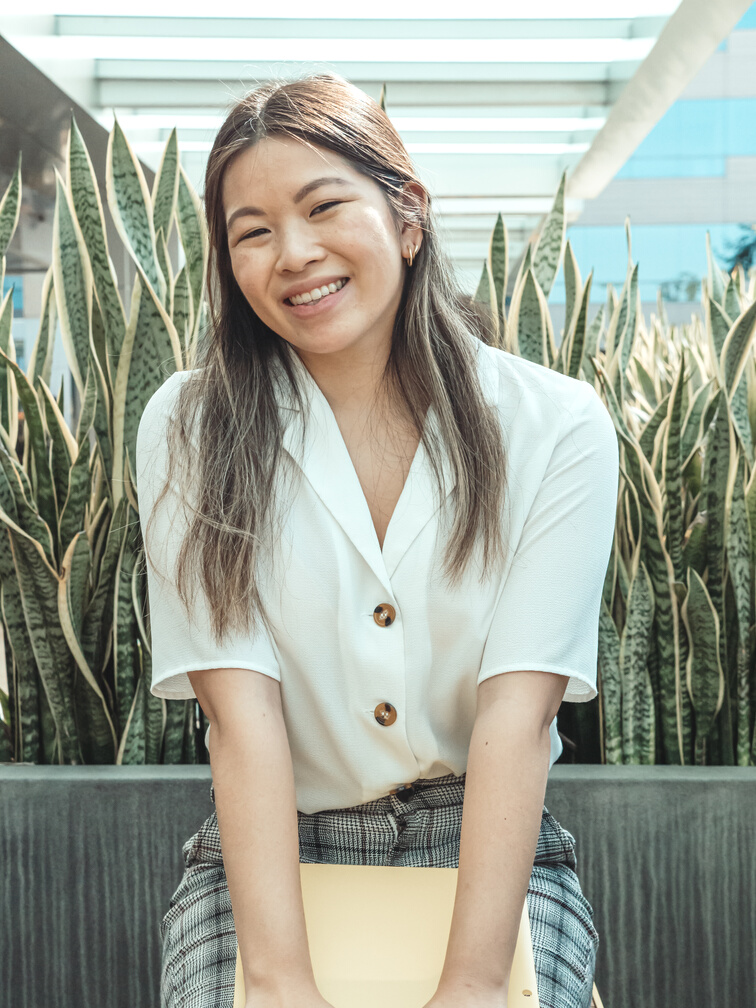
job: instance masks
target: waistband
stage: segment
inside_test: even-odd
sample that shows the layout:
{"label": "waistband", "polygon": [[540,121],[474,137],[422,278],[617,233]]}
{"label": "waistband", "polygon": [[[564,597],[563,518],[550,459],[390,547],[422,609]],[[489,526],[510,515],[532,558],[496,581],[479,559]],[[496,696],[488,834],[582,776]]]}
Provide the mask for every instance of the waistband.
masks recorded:
{"label": "waistband", "polygon": [[442,787],[454,784],[463,785],[465,784],[466,773],[459,776],[451,774],[436,778],[420,778],[413,782],[399,785],[388,792],[388,796],[393,796],[403,802],[408,802],[419,792],[428,790],[433,788]]}

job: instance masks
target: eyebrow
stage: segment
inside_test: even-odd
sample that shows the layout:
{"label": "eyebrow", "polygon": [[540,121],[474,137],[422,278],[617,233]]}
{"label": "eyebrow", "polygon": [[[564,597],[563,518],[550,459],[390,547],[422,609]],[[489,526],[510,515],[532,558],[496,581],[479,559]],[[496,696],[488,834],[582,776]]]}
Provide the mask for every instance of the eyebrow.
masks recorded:
{"label": "eyebrow", "polygon": [[[350,185],[347,180],[337,177],[321,177],[307,183],[294,195],[293,202],[296,204],[300,203],[306,196],[314,190],[327,184],[344,185]],[[227,231],[237,218],[244,216],[263,216],[265,212],[257,207],[249,206],[244,206],[236,210],[231,214],[226,223]]]}

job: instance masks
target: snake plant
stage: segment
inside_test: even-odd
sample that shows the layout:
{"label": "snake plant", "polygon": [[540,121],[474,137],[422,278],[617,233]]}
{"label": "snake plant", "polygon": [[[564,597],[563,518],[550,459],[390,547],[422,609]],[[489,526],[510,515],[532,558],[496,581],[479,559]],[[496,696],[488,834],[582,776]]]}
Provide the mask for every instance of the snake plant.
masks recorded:
{"label": "snake plant", "polygon": [[[11,333],[11,292],[0,304],[0,594],[9,694],[1,692],[0,761],[42,763],[173,763],[206,761],[203,714],[195,701],[168,701],[152,696],[146,579],[134,481],[136,430],[147,400],[174,370],[192,367],[204,314],[203,285],[208,243],[198,199],[181,167],[175,130],[170,135],[151,191],[118,122],[110,134],[105,172],[108,210],[133,265],[134,280],[127,298],[114,270],[94,167],[74,121],[67,150],[67,179],[58,176],[52,261],[42,292],[39,333],[25,374],[17,365]],[[592,272],[583,280],[566,231],[563,174],[551,211],[510,278],[506,225],[498,215],[475,297],[489,308],[500,348],[594,385],[608,408],[619,439],[620,471],[615,542],[604,585],[599,632],[599,697],[590,704],[564,705],[559,727],[580,737],[589,759],[612,764],[756,764],[754,577],[756,566],[756,361],[751,347],[756,329],[755,272],[722,272],[707,245],[708,275],[702,285],[703,318],[670,326],[661,297],[648,324],[642,313],[627,221],[628,272],[619,294],[609,284],[606,301],[589,320]],[[64,388],[50,389],[53,341],[59,325],[78,401],[75,431],[64,420]],[[0,272],[18,220],[21,197],[20,164],[0,204]],[[548,301],[560,264],[565,278],[565,321],[558,348]],[[182,266],[169,251],[180,245]]]}

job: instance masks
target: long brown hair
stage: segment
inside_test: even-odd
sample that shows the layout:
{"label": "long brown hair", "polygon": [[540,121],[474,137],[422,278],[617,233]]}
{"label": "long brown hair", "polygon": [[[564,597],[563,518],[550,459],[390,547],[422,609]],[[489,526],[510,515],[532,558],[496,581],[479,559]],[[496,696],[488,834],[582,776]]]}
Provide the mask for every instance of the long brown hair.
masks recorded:
{"label": "long brown hair", "polygon": [[[423,228],[424,238],[412,268],[407,270],[382,383],[388,401],[397,403],[422,437],[441,494],[441,454],[445,449],[455,475],[454,518],[444,556],[444,572],[450,583],[458,582],[483,531],[483,578],[504,555],[501,529],[506,461],[499,420],[481,391],[476,369],[476,340],[493,343],[491,325],[459,288],[450,263],[439,242],[430,199],[395,128],[377,102],[336,74],[313,74],[297,80],[277,81],[257,88],[233,106],[217,135],[207,162],[204,198],[210,246],[207,280],[209,319],[198,348],[194,372],[182,382],[168,434],[170,465],[164,495],[171,482],[177,456],[189,457],[198,489],[191,522],[176,561],[176,586],[183,603],[188,605],[188,587],[203,586],[218,643],[229,631],[256,628],[258,615],[272,629],[254,574],[276,541],[274,503],[281,451],[282,429],[270,373],[272,361],[280,362],[303,417],[306,406],[283,340],[257,317],[238,287],[232,271],[222,199],[223,175],[234,157],[267,136],[285,136],[338,153],[382,189],[395,222]],[[423,424],[424,408],[434,403],[442,444]],[[428,202],[408,198],[407,182],[418,183]]]}

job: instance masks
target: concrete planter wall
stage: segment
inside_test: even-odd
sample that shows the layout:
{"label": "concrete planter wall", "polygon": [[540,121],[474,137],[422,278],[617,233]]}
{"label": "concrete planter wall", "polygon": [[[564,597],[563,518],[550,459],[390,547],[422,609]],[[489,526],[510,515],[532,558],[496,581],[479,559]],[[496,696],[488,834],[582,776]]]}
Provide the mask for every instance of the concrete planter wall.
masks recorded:
{"label": "concrete planter wall", "polygon": [[[56,767],[4,765],[0,775],[0,1005],[21,1008],[159,1008],[160,945],[158,924],[182,875],[181,847],[211,812],[209,766]],[[550,773],[546,806],[577,839],[578,872],[601,936],[596,981],[606,1008],[712,1008],[756,1005],[756,768],[621,767],[557,764]]]}

